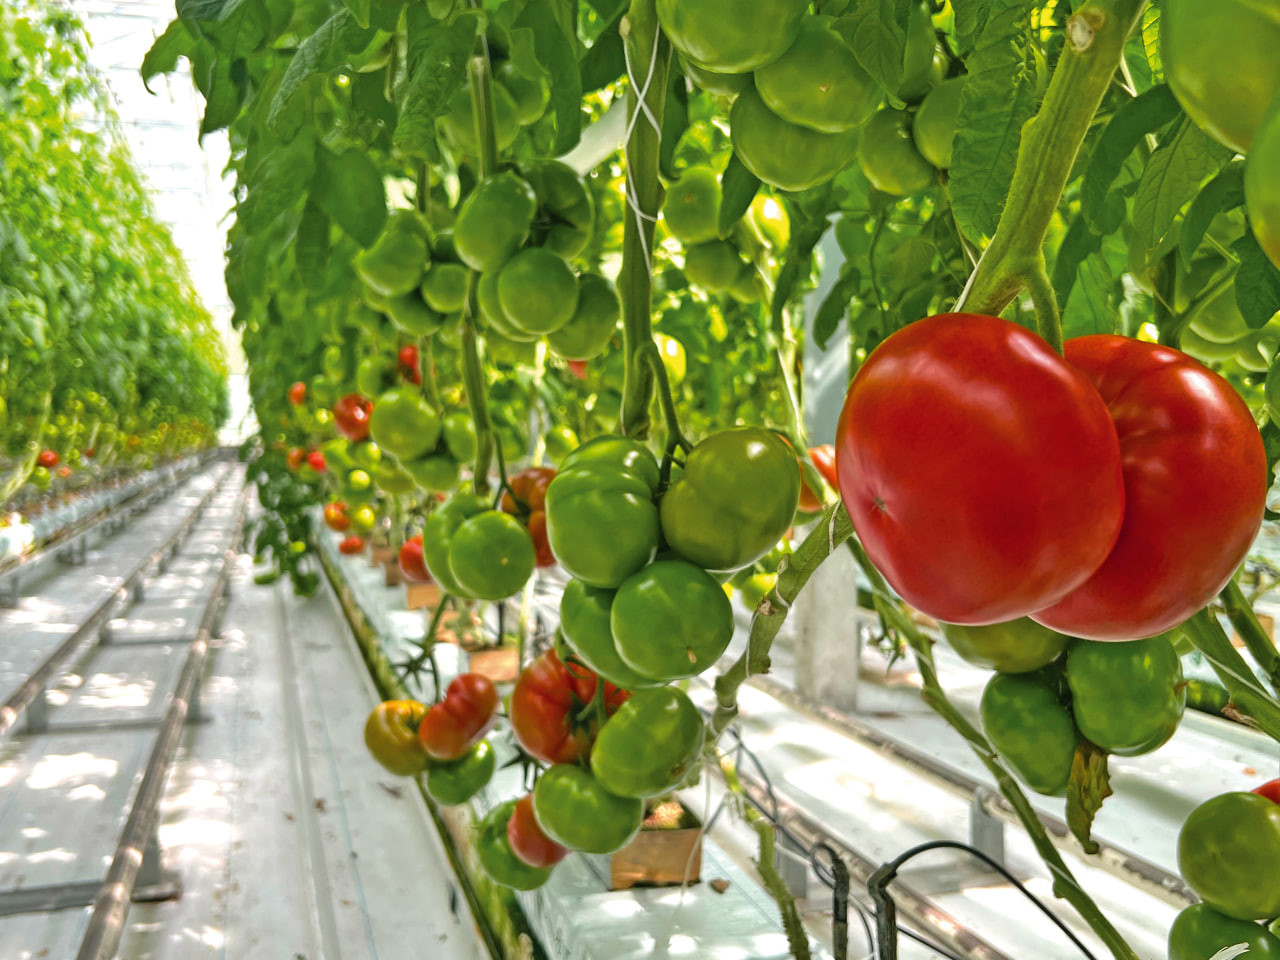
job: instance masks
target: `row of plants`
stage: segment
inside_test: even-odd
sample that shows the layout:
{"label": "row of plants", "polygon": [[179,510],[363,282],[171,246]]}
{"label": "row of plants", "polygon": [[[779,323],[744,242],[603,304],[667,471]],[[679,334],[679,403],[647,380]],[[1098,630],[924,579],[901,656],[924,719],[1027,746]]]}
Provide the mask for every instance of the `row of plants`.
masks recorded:
{"label": "row of plants", "polygon": [[89,67],[84,26],[69,9],[24,0],[0,10],[0,333],[0,505],[19,493],[26,502],[83,468],[98,476],[111,469],[147,467],[158,459],[216,443],[216,430],[229,414],[224,350],[210,316],[198,300],[180,255],[128,153],[103,80]]}
{"label": "row of plants", "polygon": [[[1107,758],[1154,751],[1177,729],[1186,695],[1177,649],[1198,649],[1229,693],[1228,713],[1280,740],[1280,658],[1238,585],[1239,570],[1261,526],[1279,448],[1280,374],[1271,374],[1280,337],[1275,162],[1280,86],[1273,59],[1280,14],[1255,0],[1088,0],[1084,2],[856,0],[587,0],[351,0],[343,3],[187,2],[142,64],[144,79],[188,61],[206,102],[202,130],[228,129],[237,188],[226,270],[263,433],[249,451],[265,512],[254,546],[305,593],[317,585],[308,555],[315,506],[353,554],[377,531],[408,553],[404,572],[444,591],[426,642],[451,604],[477,606],[519,596],[540,564],[568,572],[556,649],[526,664],[504,711],[538,776],[529,798],[493,810],[478,829],[482,863],[500,884],[541,885],[563,851],[610,852],[629,841],[652,805],[714,762],[743,681],[770,668],[769,649],[809,576],[835,549],[853,550],[891,647],[916,657],[928,702],[971,744],[1028,831],[1065,897],[1117,959],[1136,955],[1052,845],[1021,786],[1066,798],[1067,818],[1087,851],[1092,819],[1109,792]],[[1182,834],[1182,872],[1203,899],[1170,932],[1171,957],[1204,960],[1238,943],[1280,952],[1265,924],[1280,915],[1280,886],[1266,865],[1280,839],[1280,808],[1260,794],[1227,794],[1193,814]],[[466,676],[429,704],[385,703],[368,722],[369,744],[391,771],[425,775],[440,803],[461,803],[487,781],[493,758],[483,738],[504,708],[497,692]],[[832,449],[809,448],[802,402],[805,363],[835,343],[848,354],[851,383]],[[943,691],[918,614],[936,618],[959,651],[995,669],[979,730]],[[733,632],[726,583],[756,600],[747,652],[715,679],[717,707],[708,719],[695,710],[679,684],[715,665]],[[778,894],[794,954],[809,950],[794,909]],[[1262,674],[1229,641],[1217,613],[1228,616]],[[824,294],[810,318],[800,305],[822,277]],[[828,235],[841,255],[819,262]]]}

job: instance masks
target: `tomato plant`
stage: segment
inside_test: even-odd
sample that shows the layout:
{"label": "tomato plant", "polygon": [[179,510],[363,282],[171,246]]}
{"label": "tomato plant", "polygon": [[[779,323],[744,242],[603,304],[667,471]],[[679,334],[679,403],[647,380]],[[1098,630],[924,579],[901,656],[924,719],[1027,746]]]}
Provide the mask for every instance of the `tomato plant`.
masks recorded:
{"label": "tomato plant", "polygon": [[[521,672],[511,696],[509,714],[515,738],[527,752],[546,763],[569,763],[587,757],[604,717],[587,708],[595,697],[599,678],[593,672],[575,664],[564,664],[554,651],[547,651]],[[604,714],[612,713],[626,699],[627,693],[606,682],[603,691]]]}

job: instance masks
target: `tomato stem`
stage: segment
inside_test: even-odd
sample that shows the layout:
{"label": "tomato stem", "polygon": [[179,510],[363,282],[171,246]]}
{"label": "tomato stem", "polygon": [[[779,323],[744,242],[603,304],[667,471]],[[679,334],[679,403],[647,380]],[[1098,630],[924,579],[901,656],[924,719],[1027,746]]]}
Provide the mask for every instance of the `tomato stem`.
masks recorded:
{"label": "tomato stem", "polygon": [[1236,632],[1256,661],[1266,673],[1273,692],[1280,696],[1280,652],[1262,626],[1238,582],[1233,578],[1221,592],[1219,597]]}
{"label": "tomato stem", "polygon": [[650,423],[649,409],[655,387],[655,372],[642,355],[646,345],[652,345],[652,261],[655,230],[664,191],[658,177],[662,120],[664,116],[671,45],[659,28],[654,0],[633,0],[621,27],[627,61],[632,80],[626,97],[631,132],[627,144],[626,203],[622,267],[618,280],[622,304],[625,366],[623,399],[620,415],[622,433],[644,439],[648,435]]}
{"label": "tomato stem", "polygon": [[[984,252],[956,309],[998,316],[1029,283],[1036,287],[1043,262],[1043,244],[1087,132],[1121,61],[1127,40],[1138,19],[1146,0],[1087,0],[1072,16],[1067,25],[1067,43],[1047,91],[1040,112],[1025,127],[1008,200],[992,240]],[[1053,289],[1045,284],[1037,295],[1037,313],[1043,327],[1052,327],[1057,308],[1046,295]]]}
{"label": "tomato stem", "polygon": [[692,446],[682,433],[675,407],[668,374],[656,343],[651,340],[638,352],[638,357],[649,366],[657,386],[657,392],[663,412],[667,434],[666,449],[669,455],[680,449],[687,451],[691,450]]}
{"label": "tomato stem", "polygon": [[1049,278],[1044,258],[1040,256],[1037,264],[1025,273],[1025,279],[1034,305],[1037,322],[1038,333],[1056,352],[1063,353],[1063,331],[1060,311],[1055,292]]}

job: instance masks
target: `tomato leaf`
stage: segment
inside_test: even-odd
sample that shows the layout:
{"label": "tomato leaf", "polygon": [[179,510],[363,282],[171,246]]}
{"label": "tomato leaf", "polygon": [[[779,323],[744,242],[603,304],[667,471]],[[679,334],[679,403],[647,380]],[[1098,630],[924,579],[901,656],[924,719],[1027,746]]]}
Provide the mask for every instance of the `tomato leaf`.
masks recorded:
{"label": "tomato leaf", "polygon": [[370,28],[371,0],[343,0],[346,7],[358,25],[363,28]]}
{"label": "tomato leaf", "polygon": [[1183,206],[1195,196],[1203,182],[1220,171],[1233,155],[1232,151],[1212,140],[1185,116],[1175,124],[1148,161],[1133,201],[1132,218],[1140,239],[1152,250],[1172,228]]}
{"label": "tomato leaf", "polygon": [[825,350],[829,341],[847,315],[849,303],[861,287],[861,277],[857,268],[846,262],[842,269],[839,277],[828,292],[815,314],[813,324],[813,339],[820,349]]}
{"label": "tomato leaf", "polygon": [[1030,14],[1036,5],[1028,0],[994,0],[983,33],[968,63],[970,73],[963,92],[951,168],[951,194],[956,220],[961,232],[972,240],[993,235],[1011,184],[1023,127],[1036,111],[1035,64],[1030,42]]}
{"label": "tomato leaf", "polygon": [[556,115],[556,137],[553,148],[554,154],[564,154],[577,145],[581,135],[583,83],[578,64],[578,43],[576,35],[576,20],[571,11],[565,16],[561,0],[531,0],[517,19],[515,26],[532,28],[538,59],[551,75],[551,91],[550,108]]}
{"label": "tomato leaf", "polygon": [[373,32],[369,29],[360,26],[350,11],[344,9],[337,12],[302,43],[290,63],[272,100],[267,120],[268,127],[276,129],[282,112],[305,81],[318,74],[327,72],[342,64],[347,54],[360,49],[370,41]]}
{"label": "tomato leaf", "polygon": [[1231,247],[1240,264],[1235,281],[1236,301],[1242,315],[1249,326],[1256,329],[1265,325],[1280,308],[1280,272],[1259,245],[1251,230]]}
{"label": "tomato leaf", "polygon": [[954,20],[957,39],[961,51],[966,52],[972,49],[974,42],[981,34],[986,24],[992,0],[953,0]]}
{"label": "tomato leaf", "polygon": [[229,126],[239,116],[243,91],[233,72],[233,63],[223,56],[219,56],[206,41],[201,41],[194,49],[193,76],[206,101],[199,132],[200,138],[209,133]]}
{"label": "tomato leaf", "polygon": [[662,125],[660,148],[660,171],[667,179],[676,179],[679,175],[675,162],[675,154],[681,138],[689,125],[688,98],[688,86],[678,62],[673,62],[668,75],[668,87]]}
{"label": "tomato leaf", "polygon": [[295,261],[299,277],[308,288],[317,289],[323,285],[330,249],[330,218],[317,204],[309,200],[304,207],[296,234],[295,245]]}
{"label": "tomato leaf", "polygon": [[1198,193],[1187,210],[1179,236],[1179,251],[1183,264],[1189,267],[1195,254],[1202,242],[1204,235],[1215,217],[1220,213],[1244,205],[1243,160],[1230,164]]}
{"label": "tomato leaf", "polygon": [[204,37],[229,60],[242,58],[258,49],[266,41],[270,27],[270,14],[262,0],[176,0],[176,13],[192,32]]}
{"label": "tomato leaf", "polygon": [[626,8],[625,3],[615,14],[581,59],[579,69],[584,94],[594,92],[614,82],[626,72],[624,45],[619,30]]}
{"label": "tomato leaf", "polygon": [[386,197],[380,172],[364,152],[354,148],[338,155],[321,148],[316,155],[316,171],[312,186],[312,198],[344,231],[364,247],[372,246],[381,232],[387,218]]}
{"label": "tomato leaf", "polygon": [[1106,259],[1099,250],[1091,254],[1081,263],[1070,295],[1064,305],[1062,318],[1064,339],[1099,333],[1114,333],[1118,314],[1112,304],[1112,292],[1114,288],[1114,278]]}
{"label": "tomato leaf", "polygon": [[1088,854],[1096,853],[1100,847],[1091,837],[1092,824],[1105,799],[1113,794],[1109,781],[1108,753],[1087,740],[1082,740],[1077,747],[1073,761],[1067,795],[1066,811],[1067,821],[1072,833]]}
{"label": "tomato leaf", "polygon": [[1163,67],[1159,44],[1160,6],[1150,3],[1143,12],[1141,24],[1141,38],[1154,82],[1161,82],[1163,78]]}
{"label": "tomato leaf", "polygon": [[459,16],[449,25],[427,20],[410,8],[409,35],[408,80],[402,92],[399,118],[393,137],[395,147],[410,157],[435,161],[439,158],[439,150],[436,139],[435,120],[446,111],[450,99],[464,85],[468,57],[474,45],[480,21],[477,15],[468,12]]}
{"label": "tomato leaf", "polygon": [[1127,160],[1147,135],[1156,132],[1176,119],[1181,113],[1181,108],[1169,88],[1163,84],[1123,103],[1109,121],[1094,147],[1085,173],[1081,194],[1082,211],[1087,221],[1100,233],[1099,221],[1112,186],[1121,174]]}
{"label": "tomato leaf", "polygon": [[239,209],[239,216],[249,231],[265,231],[284,211],[294,206],[304,195],[315,171],[315,141],[310,135],[299,135],[291,143],[283,144],[264,154],[249,176],[247,193]]}
{"label": "tomato leaf", "polygon": [[721,205],[719,219],[719,232],[721,236],[727,236],[734,225],[747,212],[761,185],[761,181],[745,167],[737,155],[733,153],[721,180]]}
{"label": "tomato leaf", "polygon": [[863,68],[890,90],[896,90],[901,83],[906,35],[898,21],[894,3],[890,0],[857,0],[855,8],[849,13],[833,22],[832,26],[850,45]]}
{"label": "tomato leaf", "polygon": [[190,55],[195,39],[185,25],[180,19],[175,19],[168,26],[163,34],[157,38],[144,57],[140,70],[145,88],[151,92],[148,82],[154,76],[171,72],[175,69],[179,58]]}

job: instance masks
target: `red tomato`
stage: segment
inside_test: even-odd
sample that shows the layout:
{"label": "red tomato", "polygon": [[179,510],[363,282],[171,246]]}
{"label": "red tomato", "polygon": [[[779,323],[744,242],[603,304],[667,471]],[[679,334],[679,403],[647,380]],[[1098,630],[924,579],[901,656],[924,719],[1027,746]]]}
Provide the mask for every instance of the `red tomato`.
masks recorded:
{"label": "red tomato", "polygon": [[287,451],[286,460],[289,469],[294,470],[298,470],[301,466],[304,459],[307,456],[305,451],[298,447],[292,447]]}
{"label": "red tomato", "polygon": [[[523,748],[534,757],[548,764],[575,762],[588,754],[598,731],[598,724],[593,714],[578,718],[585,706],[593,700],[598,677],[593,672],[577,664],[565,665],[552,649],[535,660],[521,672],[511,696],[509,714],[514,734]],[[610,715],[628,698],[629,693],[605,682],[606,715]]]}
{"label": "red tomato", "polygon": [[474,672],[457,676],[447,688],[445,698],[428,710],[418,729],[419,740],[426,754],[437,761],[450,761],[459,759],[481,740],[494,722],[499,700],[495,686],[489,678]]}
{"label": "red tomato", "polygon": [[1280,804],[1280,779],[1276,779],[1267,782],[1256,788],[1252,792],[1268,799],[1275,803]]}
{"label": "red tomato", "polygon": [[367,439],[369,432],[369,420],[373,407],[373,402],[358,394],[350,394],[341,398],[333,407],[334,422],[338,430],[351,441],[358,442]]}
{"label": "red tomato", "polygon": [[288,392],[288,397],[291,404],[296,405],[300,405],[306,400],[307,388],[305,383],[299,381],[292,384]]}
{"label": "red tomato", "polygon": [[419,364],[419,352],[416,345],[409,344],[400,348],[398,355],[398,360],[401,373],[404,378],[415,384],[421,384],[421,374]]}
{"label": "red tomato", "polygon": [[1033,619],[1065,634],[1097,640],[1128,640],[1150,637],[1174,627],[1199,610],[1221,590],[1242,561],[1260,529],[1268,484],[1264,443],[1247,406],[1228,382],[1178,350],[1114,335],[1094,335],[1067,342],[1065,358],[1089,379],[1108,406],[1120,441],[1126,492],[1123,529],[1105,563],[1080,587],[1050,608],[1036,612]]}
{"label": "red tomato", "polygon": [[574,376],[581,381],[585,381],[587,377],[586,369],[587,365],[586,361],[576,360],[569,360],[567,363],[568,367]]}
{"label": "red tomato", "polygon": [[65,479],[71,476],[72,472],[71,468],[68,466],[64,466],[59,469],[57,474],[60,478]]}
{"label": "red tomato", "polygon": [[503,511],[524,521],[535,544],[538,567],[554,566],[556,561],[547,540],[545,509],[546,490],[556,475],[556,469],[548,467],[530,467],[509,478],[508,484],[515,495],[514,500],[510,492],[503,492],[501,507]]}
{"label": "red tomato", "polygon": [[513,853],[522,861],[532,867],[543,868],[554,866],[567,855],[568,849],[548,837],[537,822],[534,811],[532,794],[527,794],[516,803],[507,827],[507,836]]}
{"label": "red tomato", "polygon": [[37,461],[38,465],[47,469],[57,466],[60,461],[60,456],[56,451],[49,449],[44,449],[38,454]]}
{"label": "red tomato", "polygon": [[95,454],[97,448],[91,447],[84,450],[82,454],[85,459],[91,459]]}
{"label": "red tomato", "polygon": [[324,522],[328,527],[336,532],[345,532],[350,526],[350,519],[347,513],[347,505],[343,502],[325,504],[324,511]]}
{"label": "red tomato", "polygon": [[[824,480],[834,488],[838,488],[835,466],[835,447],[829,444],[810,448],[809,453],[812,463]],[[802,470],[802,484],[798,506],[800,510],[808,512],[819,510],[825,505],[825,498],[822,493],[813,491],[803,479]]]}
{"label": "red tomato", "polygon": [[318,472],[324,472],[326,468],[326,462],[323,453],[318,450],[313,450],[307,456],[307,461],[311,468]]}
{"label": "red tomato", "polygon": [[850,387],[838,427],[837,466],[841,496],[870,559],[909,604],[941,621],[978,625],[1015,619],[1053,604],[1084,582],[1105,560],[1119,534],[1125,505],[1118,439],[1106,407],[1088,380],[1032,332],[1000,318],[952,313],[921,320],[888,337],[865,361]]}
{"label": "red tomato", "polygon": [[339,551],[345,555],[356,555],[362,553],[365,545],[365,541],[361,536],[353,534],[342,540],[339,545]]}
{"label": "red tomato", "polygon": [[432,578],[426,567],[423,552],[423,544],[421,534],[408,539],[401,547],[398,556],[399,567],[404,577],[411,582],[431,582]]}

